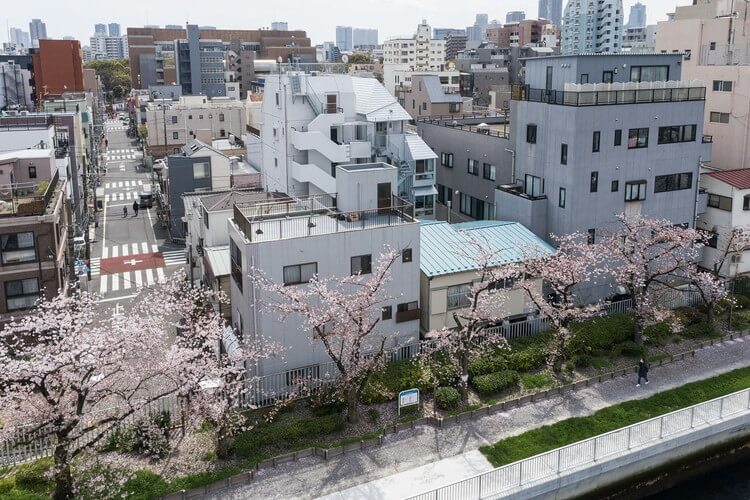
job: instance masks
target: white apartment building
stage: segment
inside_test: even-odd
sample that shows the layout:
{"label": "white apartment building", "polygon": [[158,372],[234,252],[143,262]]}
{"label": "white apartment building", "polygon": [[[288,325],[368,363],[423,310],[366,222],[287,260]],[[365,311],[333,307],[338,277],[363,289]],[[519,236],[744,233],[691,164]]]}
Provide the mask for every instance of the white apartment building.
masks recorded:
{"label": "white apartment building", "polygon": [[682,63],[682,75],[684,80],[701,80],[706,86],[704,133],[712,136],[714,144],[711,161],[711,166],[722,169],[737,169],[750,167],[750,24],[748,3],[723,0],[696,0],[693,5],[679,6],[667,21],[658,23],[656,38],[656,51],[664,53],[680,52],[685,54]]}
{"label": "white apartment building", "polygon": [[[704,172],[701,176],[700,186],[707,192],[707,206],[704,213],[699,216],[696,227],[713,234],[707,245],[703,250],[703,259],[700,266],[713,270],[714,265],[725,251],[731,231],[735,229],[750,231],[750,168],[733,170]],[[739,254],[728,256],[720,272],[725,278],[750,273],[750,250]]]}
{"label": "white apartment building", "polygon": [[561,54],[566,55],[609,52],[620,52],[622,46],[624,17],[622,0],[569,0],[564,11],[561,35]]}
{"label": "white apartment building", "polygon": [[439,71],[445,69],[445,54],[446,40],[431,39],[431,28],[424,19],[418,26],[415,35],[411,38],[396,38],[385,41],[383,45],[384,66],[386,67],[390,64],[403,65],[415,70],[434,70]]}
{"label": "white apartment building", "polygon": [[[417,217],[432,218],[434,208],[436,155],[418,135],[408,132],[406,127],[411,117],[376,79],[335,74],[315,75],[291,72],[266,77],[262,109],[262,124],[249,126],[260,131],[259,135],[246,134],[248,151],[260,151],[261,171],[267,191],[285,193],[293,197],[337,192],[336,174],[338,165],[378,162],[386,162],[398,167],[397,194],[414,204]],[[255,165],[258,161],[251,157],[249,161]]]}
{"label": "white apartment building", "polygon": [[179,152],[184,145],[196,138],[210,145],[213,139],[229,139],[232,143],[246,131],[247,113],[245,101],[241,101],[224,97],[210,98],[203,96],[182,96],[177,99],[157,99],[139,102],[139,123],[146,126],[148,133],[148,146],[154,156],[163,156],[167,154]]}
{"label": "white apartment building", "polygon": [[[335,203],[328,194],[266,202],[235,205],[233,218],[229,220],[231,273],[232,323],[241,342],[256,344],[261,338],[284,346],[283,356],[264,359],[254,368],[258,375],[285,372],[289,374],[304,372],[317,378],[326,376],[320,365],[332,361],[320,343],[312,340],[312,332],[301,330],[302,320],[299,316],[282,317],[266,305],[279,298],[263,287],[255,286],[250,276],[253,269],[260,269],[269,280],[288,286],[304,286],[314,274],[322,278],[345,277],[358,272],[369,274],[375,267],[386,244],[401,254],[391,267],[390,281],[386,282],[376,334],[386,339],[385,349],[394,349],[417,341],[419,337],[419,261],[420,223],[414,218],[412,206],[396,196],[399,168],[383,163],[336,166],[336,190],[340,193]],[[276,391],[289,390],[280,379]]]}
{"label": "white apartment building", "polygon": [[396,95],[397,89],[410,89],[413,76],[418,75],[434,75],[439,77],[443,90],[447,93],[460,93],[460,72],[454,69],[436,70],[427,71],[421,70],[416,70],[409,66],[404,64],[385,64],[383,67],[383,84],[390,94]]}

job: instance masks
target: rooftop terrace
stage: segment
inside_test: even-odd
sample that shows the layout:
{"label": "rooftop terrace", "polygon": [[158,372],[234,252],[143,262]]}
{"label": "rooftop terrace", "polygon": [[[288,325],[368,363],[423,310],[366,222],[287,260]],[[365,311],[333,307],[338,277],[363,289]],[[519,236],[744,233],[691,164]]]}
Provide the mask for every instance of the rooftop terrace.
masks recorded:
{"label": "rooftop terrace", "polygon": [[511,99],[568,106],[590,106],[692,101],[700,101],[705,100],[705,85],[701,82],[696,81],[684,82],[659,82],[596,84],[565,84],[565,90],[550,90],[535,88],[531,88],[527,85],[513,85],[511,91]]}
{"label": "rooftop terrace", "polygon": [[482,134],[501,138],[505,139],[509,139],[510,129],[510,121],[509,114],[505,111],[499,111],[495,112],[468,113],[460,115],[444,115],[424,117],[417,118],[417,122],[440,126],[448,127],[469,132]]}

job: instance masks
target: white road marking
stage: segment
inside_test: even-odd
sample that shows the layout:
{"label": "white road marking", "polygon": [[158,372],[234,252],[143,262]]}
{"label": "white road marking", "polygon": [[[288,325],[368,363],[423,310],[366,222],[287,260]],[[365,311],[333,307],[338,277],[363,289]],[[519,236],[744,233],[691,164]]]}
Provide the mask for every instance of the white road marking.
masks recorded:
{"label": "white road marking", "polygon": [[136,288],[141,288],[142,286],[142,273],[140,272],[136,272],[135,275],[135,284]]}
{"label": "white road marking", "polygon": [[119,247],[117,246],[113,246],[112,249],[112,257],[114,258],[119,256]]}
{"label": "white road marking", "polygon": [[128,246],[128,244],[123,244],[122,247],[122,256],[126,256],[129,255]]}
{"label": "white road marking", "polygon": [[144,254],[149,253],[149,246],[147,242],[142,242],[141,244],[142,252],[140,252]]}
{"label": "white road marking", "polygon": [[118,291],[119,289],[119,275],[115,274],[116,275],[112,275],[112,291]]}
{"label": "white road marking", "polygon": [[131,244],[132,250],[132,254],[138,254],[139,252],[138,247],[139,249],[138,243],[133,243]]}
{"label": "white road marking", "polygon": [[146,280],[149,287],[155,283],[153,274],[152,269],[147,269],[145,270],[146,274]]}
{"label": "white road marking", "polygon": [[158,247],[156,244],[152,244],[152,252],[156,253],[159,252]]}
{"label": "white road marking", "polygon": [[104,275],[100,276],[100,294],[103,295],[107,290],[107,280],[108,276],[107,275]]}
{"label": "white road marking", "polygon": [[[103,244],[102,257],[104,259],[108,258],[109,252],[109,248],[104,245]],[[105,215],[106,217],[106,214]]]}
{"label": "white road marking", "polygon": [[127,272],[123,273],[123,290],[131,288],[130,272]]}
{"label": "white road marking", "polygon": [[159,283],[164,283],[166,280],[165,274],[163,268],[157,268],[156,270],[157,274],[157,278]]}

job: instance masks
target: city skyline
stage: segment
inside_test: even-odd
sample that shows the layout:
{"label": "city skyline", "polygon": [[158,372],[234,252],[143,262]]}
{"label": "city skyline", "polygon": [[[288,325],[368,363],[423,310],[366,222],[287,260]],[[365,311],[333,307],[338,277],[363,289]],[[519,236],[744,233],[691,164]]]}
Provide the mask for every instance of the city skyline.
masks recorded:
{"label": "city skyline", "polygon": [[[424,18],[433,27],[464,28],[473,24],[476,13],[487,13],[490,20],[495,19],[504,20],[507,12],[517,10],[525,11],[527,18],[537,18],[538,0],[508,0],[500,9],[496,3],[485,0],[469,0],[459,9],[444,1],[409,0],[403,4],[392,0],[385,0],[377,12],[355,12],[339,9],[340,16],[330,16],[331,10],[343,7],[341,1],[323,0],[314,9],[300,0],[289,0],[281,6],[274,4],[256,6],[252,14],[233,13],[229,14],[208,10],[194,0],[186,1],[178,13],[166,3],[162,6],[141,0],[135,0],[127,5],[116,5],[106,10],[97,10],[80,0],[72,0],[64,5],[48,0],[39,0],[25,8],[17,8],[5,12],[6,28],[0,36],[0,40],[7,41],[9,28],[27,29],[30,19],[40,17],[47,25],[48,37],[58,39],[71,35],[85,44],[94,31],[94,25],[98,23],[120,23],[124,35],[128,27],[141,27],[145,25],[183,24],[187,22],[227,29],[256,29],[271,26],[272,22],[281,21],[288,22],[289,28],[305,30],[314,44],[335,40],[335,27],[339,25],[378,29],[380,42],[395,37],[412,35],[417,24]],[[690,4],[687,0],[654,0],[646,3],[650,23],[666,20],[666,13],[674,11],[675,6]],[[388,14],[395,8],[408,8],[406,15],[394,18]],[[626,15],[637,0],[624,0],[623,5]],[[80,13],[72,19],[67,19],[71,9]],[[67,20],[58,23],[59,18]]]}

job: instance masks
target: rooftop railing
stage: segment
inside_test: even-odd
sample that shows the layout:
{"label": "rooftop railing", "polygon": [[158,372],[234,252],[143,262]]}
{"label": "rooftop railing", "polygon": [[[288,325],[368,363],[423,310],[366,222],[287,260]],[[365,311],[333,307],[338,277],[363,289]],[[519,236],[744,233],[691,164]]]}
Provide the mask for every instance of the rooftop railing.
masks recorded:
{"label": "rooftop railing", "polygon": [[59,173],[57,170],[49,181],[44,180],[36,182],[29,182],[0,185],[0,217],[35,215],[42,215],[46,212],[50,201],[57,187],[59,179]]}
{"label": "rooftop railing", "polygon": [[[662,87],[653,85],[648,88],[644,88],[639,86],[631,87],[627,84],[608,84],[606,89],[598,86],[576,85],[565,90],[551,90],[532,88],[527,85],[520,85],[516,84],[511,87],[511,99],[568,106],[590,106],[670,102],[699,101],[705,100],[705,86],[686,86]],[[657,83],[670,83],[668,82],[653,82]]]}
{"label": "rooftop railing", "polygon": [[329,74],[343,74],[347,73],[346,64],[342,63],[283,63],[277,65],[281,73],[298,72],[308,74],[316,73]]}

